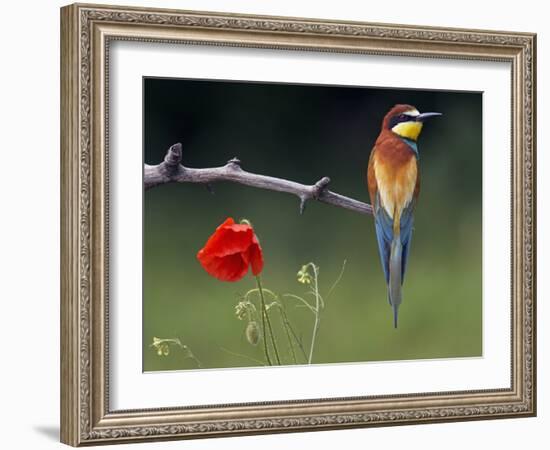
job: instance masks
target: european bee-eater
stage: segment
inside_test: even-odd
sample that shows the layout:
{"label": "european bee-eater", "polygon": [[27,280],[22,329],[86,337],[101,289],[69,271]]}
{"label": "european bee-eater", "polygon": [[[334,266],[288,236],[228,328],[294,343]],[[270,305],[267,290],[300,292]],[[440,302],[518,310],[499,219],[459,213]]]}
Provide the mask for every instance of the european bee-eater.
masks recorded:
{"label": "european bee-eater", "polygon": [[412,233],[414,219],[413,215],[420,188],[419,157],[417,141],[424,123],[427,119],[442,114],[433,112],[421,113],[412,105],[397,104],[384,117],[381,130],[370,155],[367,176],[369,194],[374,212],[376,234],[379,252],[388,290],[388,298],[393,311],[394,328],[397,328],[398,310],[402,300],[402,285],[405,273]]}

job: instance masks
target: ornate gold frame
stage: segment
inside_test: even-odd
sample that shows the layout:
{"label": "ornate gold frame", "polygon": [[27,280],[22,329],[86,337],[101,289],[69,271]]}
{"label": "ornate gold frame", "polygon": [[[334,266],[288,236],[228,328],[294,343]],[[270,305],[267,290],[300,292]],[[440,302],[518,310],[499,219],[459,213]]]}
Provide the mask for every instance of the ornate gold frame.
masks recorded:
{"label": "ornate gold frame", "polygon": [[[536,415],[535,319],[536,276],[535,145],[535,63],[536,38],[534,34],[318,20],[75,4],[61,9],[61,224],[62,228],[61,273],[61,441],[74,446],[119,442],[297,431],[527,416]],[[108,206],[106,162],[107,156],[107,66],[110,42],[116,39],[317,51],[503,61],[511,63],[512,71],[512,354],[511,361],[512,383],[509,389],[352,398],[154,410],[113,411],[109,410],[108,387],[107,211]]]}

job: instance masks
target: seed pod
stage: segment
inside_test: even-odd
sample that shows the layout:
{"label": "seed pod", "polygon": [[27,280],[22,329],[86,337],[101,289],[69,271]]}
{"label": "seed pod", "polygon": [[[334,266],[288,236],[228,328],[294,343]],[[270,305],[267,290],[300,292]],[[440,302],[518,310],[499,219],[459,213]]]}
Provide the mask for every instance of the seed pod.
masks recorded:
{"label": "seed pod", "polygon": [[259,329],[258,325],[256,321],[250,321],[247,326],[245,332],[246,337],[248,342],[252,345],[257,345],[259,341],[260,335]]}

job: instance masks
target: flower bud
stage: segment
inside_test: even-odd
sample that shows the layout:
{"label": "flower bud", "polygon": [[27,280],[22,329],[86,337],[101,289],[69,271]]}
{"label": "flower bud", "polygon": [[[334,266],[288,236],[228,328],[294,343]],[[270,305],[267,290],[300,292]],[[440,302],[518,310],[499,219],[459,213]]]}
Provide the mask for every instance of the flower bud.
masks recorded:
{"label": "flower bud", "polygon": [[297,279],[299,283],[304,284],[310,284],[312,281],[312,277],[308,269],[309,269],[309,265],[303,265],[297,274]]}
{"label": "flower bud", "polygon": [[260,334],[258,325],[256,321],[250,321],[247,326],[245,332],[246,338],[248,342],[252,345],[257,345],[258,343],[260,338]]}

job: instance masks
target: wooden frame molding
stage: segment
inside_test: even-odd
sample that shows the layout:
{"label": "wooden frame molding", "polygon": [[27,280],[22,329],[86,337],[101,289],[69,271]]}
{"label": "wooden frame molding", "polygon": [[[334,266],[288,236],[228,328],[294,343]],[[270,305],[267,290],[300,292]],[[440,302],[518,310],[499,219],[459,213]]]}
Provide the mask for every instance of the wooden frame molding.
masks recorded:
{"label": "wooden frame molding", "polygon": [[[76,4],[61,9],[61,347],[61,441],[74,446],[135,441],[298,431],[528,416],[536,413],[536,273],[535,70],[536,38],[534,34],[318,20]],[[108,368],[108,222],[108,73],[109,45],[114,40],[129,40],[295,50],[498,61],[510,62],[512,73],[512,186],[512,296],[511,300],[512,322],[511,387],[506,389],[314,400],[151,410],[113,411],[109,409]]]}

